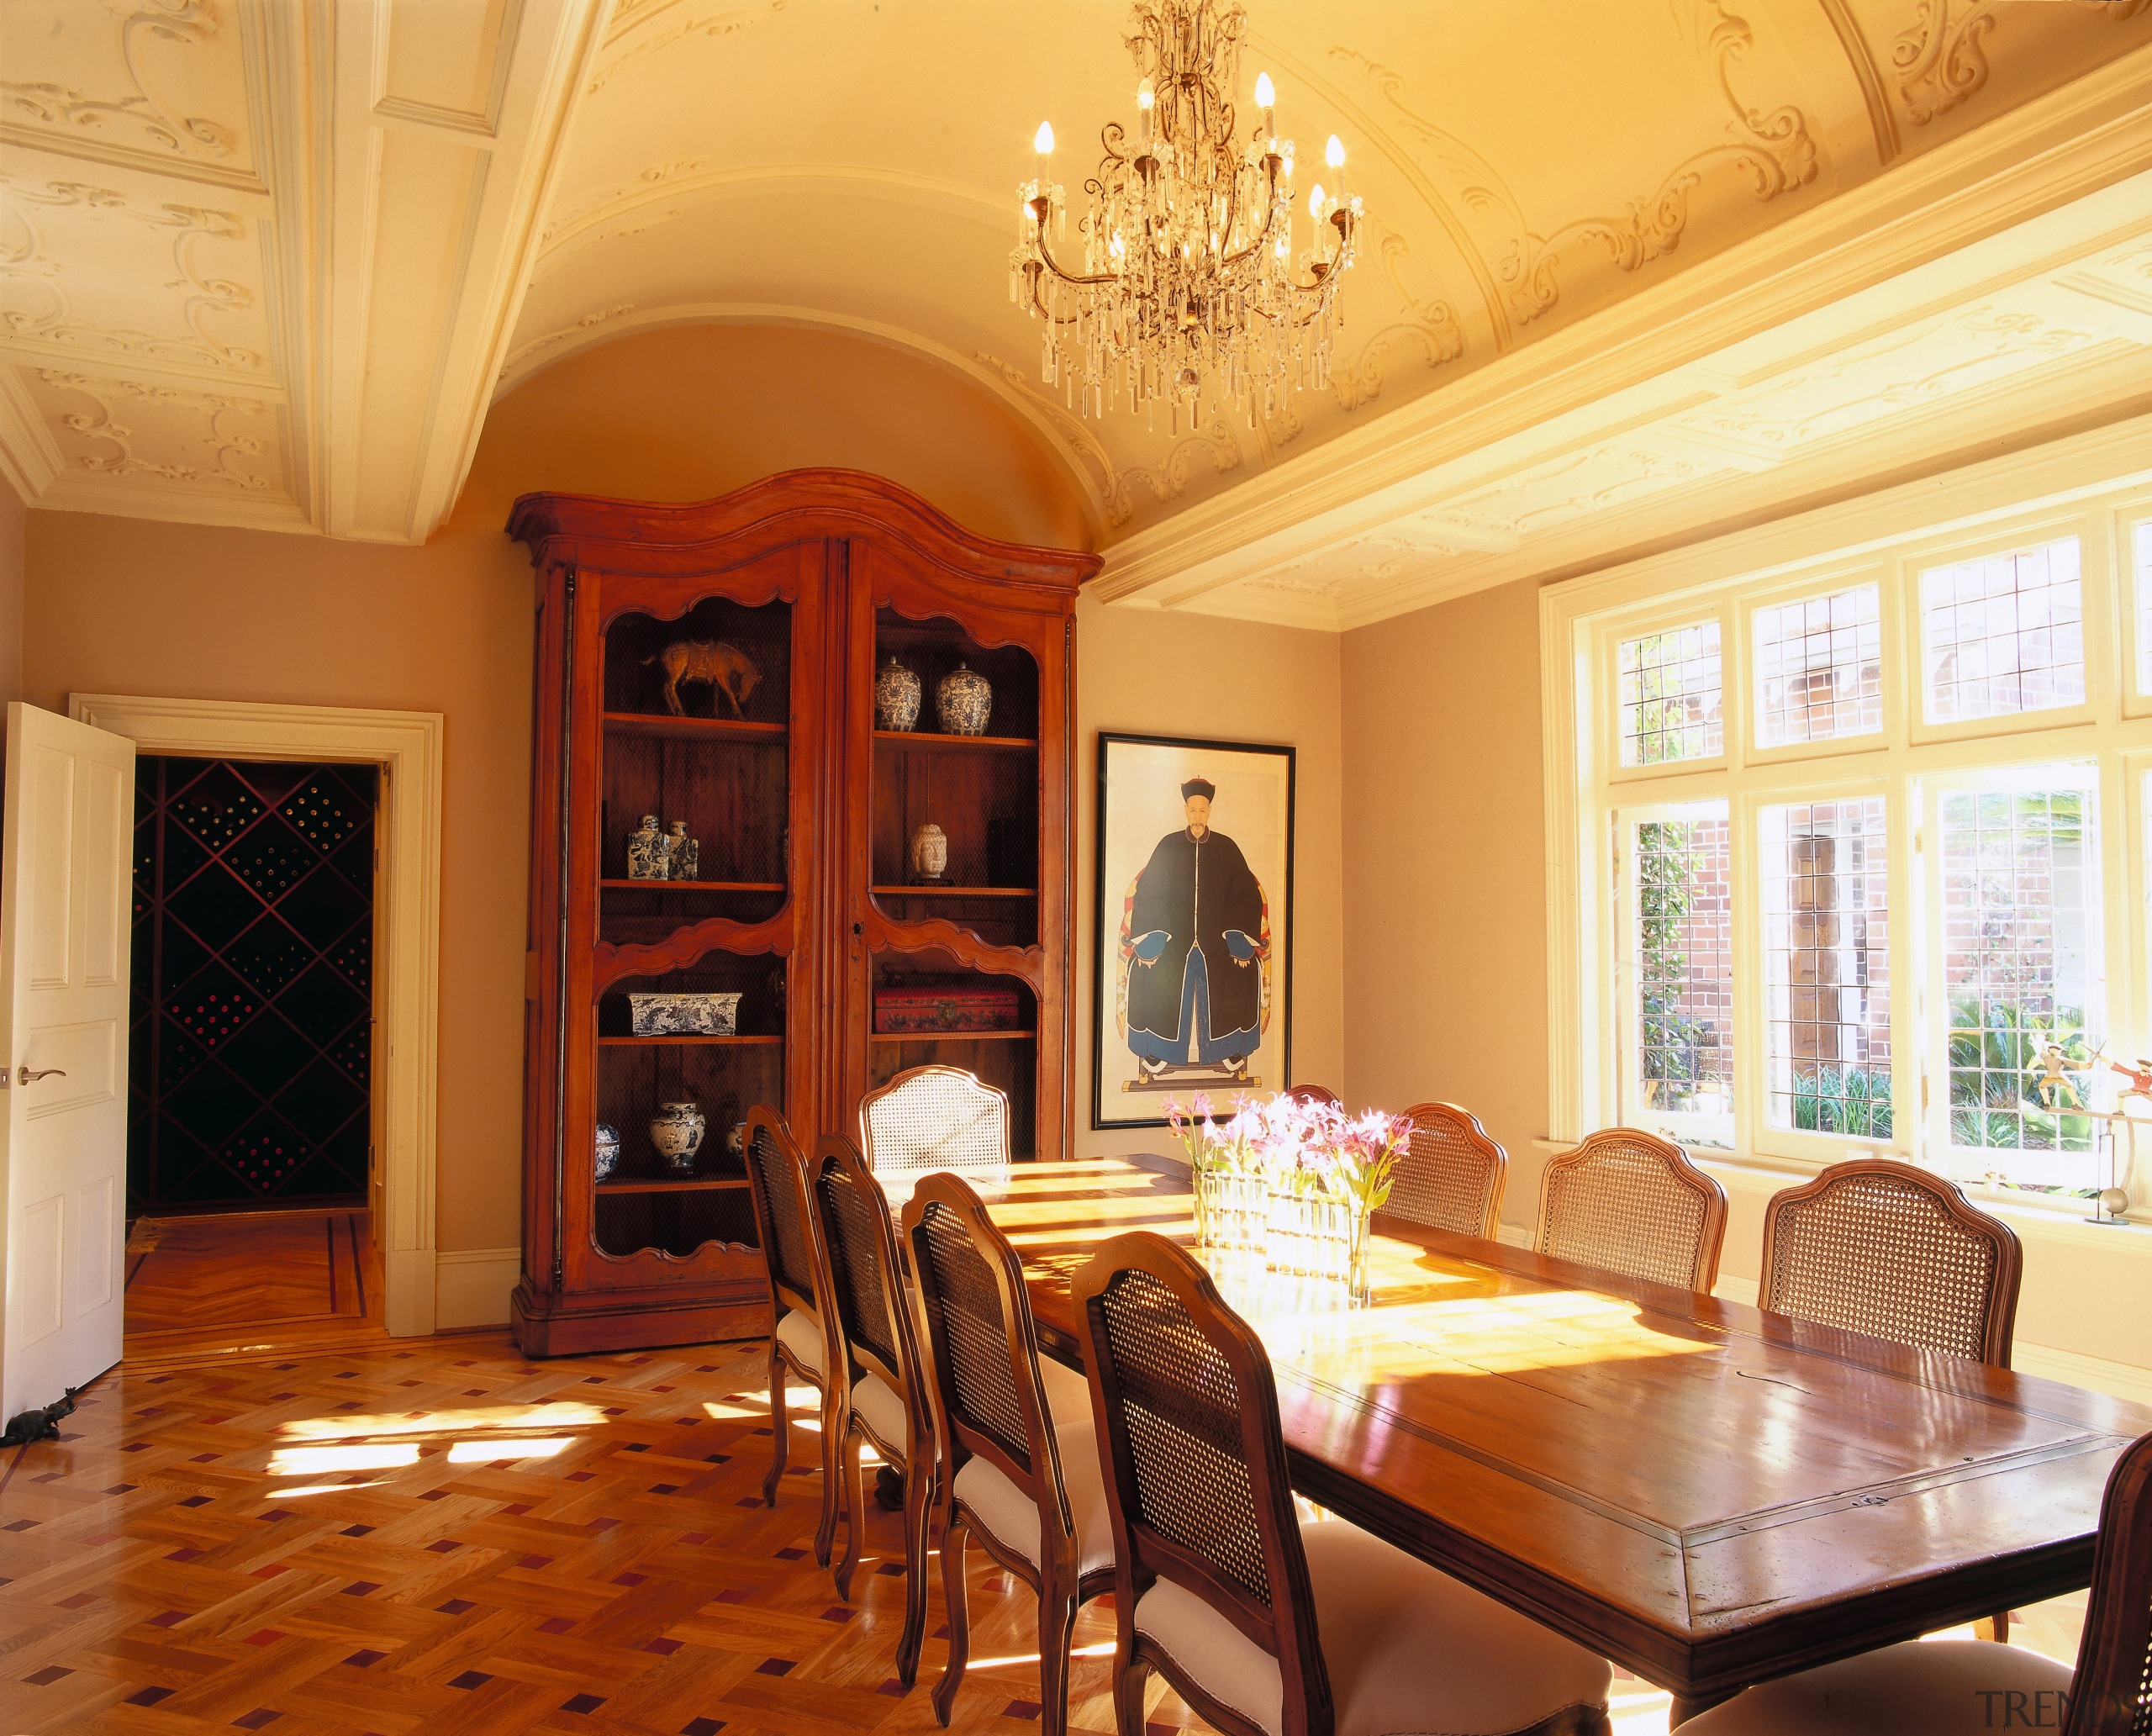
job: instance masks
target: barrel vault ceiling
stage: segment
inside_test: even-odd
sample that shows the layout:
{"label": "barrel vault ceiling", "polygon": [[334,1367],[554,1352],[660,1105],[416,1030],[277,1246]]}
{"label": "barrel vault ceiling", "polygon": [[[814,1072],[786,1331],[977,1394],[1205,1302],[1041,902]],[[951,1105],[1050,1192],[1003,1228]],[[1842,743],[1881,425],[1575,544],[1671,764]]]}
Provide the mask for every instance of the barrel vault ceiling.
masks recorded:
{"label": "barrel vault ceiling", "polygon": [[1369,216],[1329,380],[1256,426],[1226,412],[1180,427],[1123,410],[1090,420],[1039,385],[1039,330],[1007,297],[1007,260],[1037,120],[1056,126],[1055,178],[1079,187],[1099,124],[1131,108],[1116,0],[6,0],[0,6],[0,474],[36,506],[421,541],[449,512],[490,407],[540,369],[630,332],[702,321],[821,328],[894,346],[968,378],[1028,421],[1086,503],[1113,599],[1338,629],[1515,577],[1574,570],[2035,438],[2152,409],[2152,0],[1253,0],[1245,77],[1269,69],[1305,164],[1337,132]]}

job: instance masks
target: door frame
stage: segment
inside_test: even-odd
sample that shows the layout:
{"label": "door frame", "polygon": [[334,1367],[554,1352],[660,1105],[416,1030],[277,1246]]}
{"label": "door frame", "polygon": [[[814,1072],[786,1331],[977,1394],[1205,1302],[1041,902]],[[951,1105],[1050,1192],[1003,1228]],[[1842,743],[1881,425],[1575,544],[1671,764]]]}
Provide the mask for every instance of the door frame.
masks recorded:
{"label": "door frame", "polygon": [[381,1191],[373,1236],[382,1261],[384,1327],[393,1337],[426,1336],[434,1332],[436,1311],[435,1185],[440,850],[444,718],[436,713],[89,694],[70,694],[69,716],[134,741],[139,754],[208,758],[374,764],[382,773],[376,835],[380,856],[375,878],[376,1167],[368,1187]]}

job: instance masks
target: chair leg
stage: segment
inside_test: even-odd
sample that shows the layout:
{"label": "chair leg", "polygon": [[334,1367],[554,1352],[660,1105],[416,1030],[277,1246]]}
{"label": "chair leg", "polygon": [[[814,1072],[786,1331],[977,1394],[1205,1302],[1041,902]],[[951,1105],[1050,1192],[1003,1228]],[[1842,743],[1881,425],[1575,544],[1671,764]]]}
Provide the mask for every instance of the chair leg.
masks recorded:
{"label": "chair leg", "polygon": [[949,1639],[944,1670],[932,1693],[933,1706],[938,1723],[946,1728],[967,1667],[968,1650],[968,1603],[964,1566],[966,1528],[952,1506],[942,1528],[941,1564]]}
{"label": "chair leg", "polygon": [[816,1565],[826,1569],[831,1567],[840,1503],[841,1443],[849,1430],[849,1408],[847,1397],[836,1380],[823,1388],[820,1408],[822,1447],[821,1506],[815,1543]]}
{"label": "chair leg", "polygon": [[789,1426],[785,1393],[785,1370],[777,1342],[773,1338],[769,1345],[768,1363],[769,1412],[773,1443],[773,1463],[762,1486],[765,1504],[774,1507],[779,1480],[788,1463]]}
{"label": "chair leg", "polygon": [[1038,1635],[1042,1687],[1042,1736],[1066,1736],[1068,1721],[1068,1683],[1073,1632],[1078,1602],[1073,1590],[1059,1592],[1042,1589],[1039,1604]]}
{"label": "chair leg", "polygon": [[1975,1624],[1976,1636],[1999,1644],[2009,1644],[2010,1613],[2004,1612],[1991,1617],[1979,1619]]}
{"label": "chair leg", "polygon": [[841,1441],[836,1446],[836,1475],[847,1513],[847,1538],[845,1549],[834,1570],[835,1582],[841,1601],[852,1601],[852,1585],[862,1554],[866,1511],[861,1460],[861,1441],[858,1429],[847,1427]]}
{"label": "chair leg", "polygon": [[907,1690],[915,1684],[925,1635],[927,1606],[927,1561],[932,1477],[926,1466],[908,1466],[905,1483],[904,1527],[906,1565],[905,1613],[896,1657],[898,1677]]}
{"label": "chair leg", "polygon": [[1146,1736],[1145,1705],[1146,1691],[1151,1672],[1150,1665],[1131,1658],[1124,1662],[1117,1648],[1116,1675],[1113,1687],[1116,1736]]}

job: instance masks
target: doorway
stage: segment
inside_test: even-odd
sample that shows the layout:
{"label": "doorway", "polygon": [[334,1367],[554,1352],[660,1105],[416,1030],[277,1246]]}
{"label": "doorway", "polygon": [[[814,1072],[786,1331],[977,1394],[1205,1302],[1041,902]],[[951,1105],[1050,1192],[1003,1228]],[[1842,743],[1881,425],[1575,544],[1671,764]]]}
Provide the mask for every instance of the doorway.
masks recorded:
{"label": "doorway", "polygon": [[128,1146],[129,1247],[126,1311],[130,1354],[202,1335],[378,1328],[382,1284],[372,1255],[375,895],[379,768],[374,765],[143,755],[137,760]]}

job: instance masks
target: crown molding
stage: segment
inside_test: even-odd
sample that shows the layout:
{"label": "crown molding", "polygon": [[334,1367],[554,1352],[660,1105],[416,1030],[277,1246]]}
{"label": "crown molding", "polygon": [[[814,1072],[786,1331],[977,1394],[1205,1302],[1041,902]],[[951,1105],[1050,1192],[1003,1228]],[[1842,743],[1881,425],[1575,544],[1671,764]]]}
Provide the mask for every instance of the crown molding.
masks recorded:
{"label": "crown molding", "polygon": [[[1456,484],[1431,485],[1430,472],[1474,458],[1495,442],[1539,429],[1560,432],[1564,419],[1620,393],[1638,391],[1739,341],[1798,319],[2152,168],[2152,49],[2141,49],[1768,230],[1126,538],[1107,550],[1105,568],[1091,589],[1108,601],[1205,609],[1199,598],[1313,558],[1426,509]],[[1317,610],[1269,603],[1305,624]],[[1229,612],[1242,614],[1246,590],[1236,591]]]}

